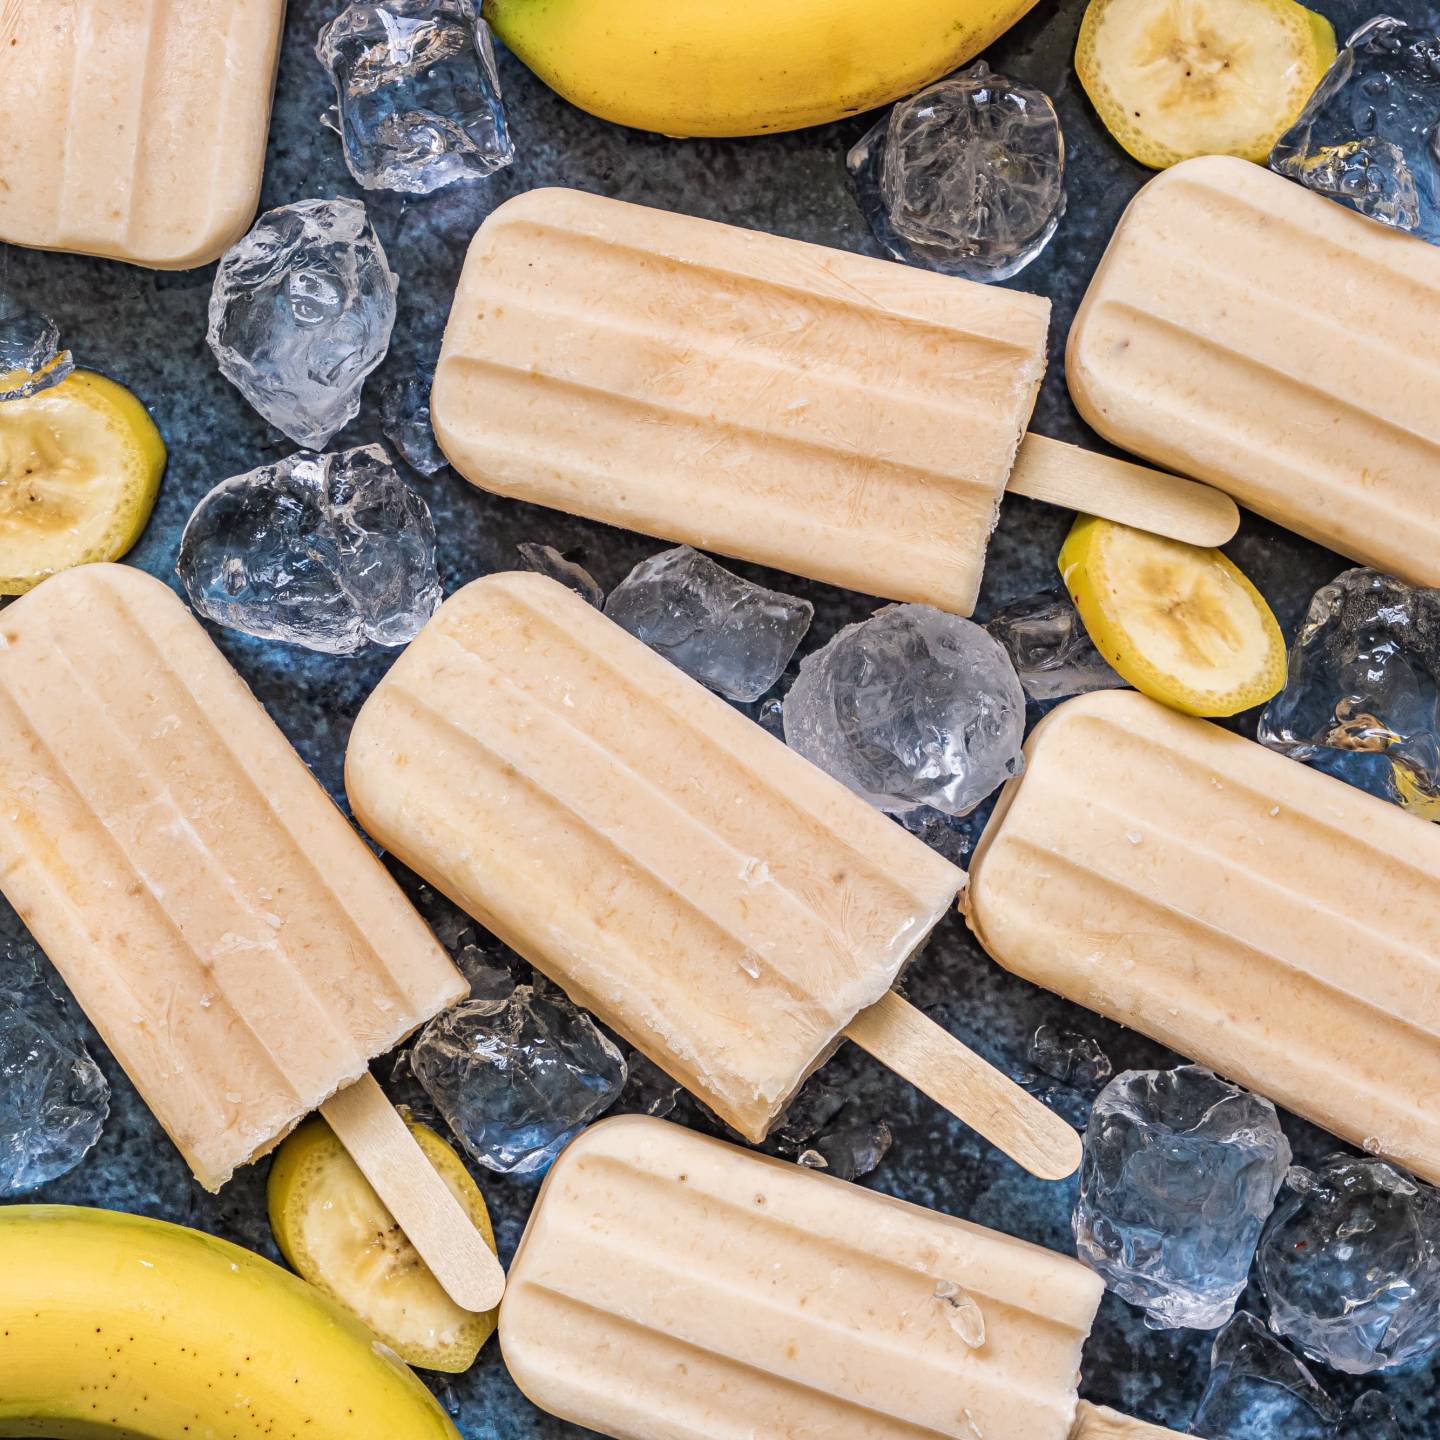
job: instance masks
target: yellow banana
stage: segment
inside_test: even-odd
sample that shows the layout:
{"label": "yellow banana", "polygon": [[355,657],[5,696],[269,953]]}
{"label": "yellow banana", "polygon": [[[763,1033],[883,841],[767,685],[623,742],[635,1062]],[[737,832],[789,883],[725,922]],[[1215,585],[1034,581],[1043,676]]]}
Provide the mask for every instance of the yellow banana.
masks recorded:
{"label": "yellow banana", "polygon": [[48,1436],[55,1440],[188,1440],[304,1436],[306,1440],[353,1440],[362,1435],[398,1440],[459,1440],[458,1433],[423,1384],[361,1325],[309,1286],[258,1256],[209,1235],[141,1217],[73,1207],[18,1205],[0,1210],[0,1436]]}
{"label": "yellow banana", "polygon": [[484,0],[484,15],[505,44],[545,82],[573,104],[606,120],[674,136],[739,136],[798,129],[859,113],[913,92],[971,59],[1032,8],[1034,0],[811,0]]}

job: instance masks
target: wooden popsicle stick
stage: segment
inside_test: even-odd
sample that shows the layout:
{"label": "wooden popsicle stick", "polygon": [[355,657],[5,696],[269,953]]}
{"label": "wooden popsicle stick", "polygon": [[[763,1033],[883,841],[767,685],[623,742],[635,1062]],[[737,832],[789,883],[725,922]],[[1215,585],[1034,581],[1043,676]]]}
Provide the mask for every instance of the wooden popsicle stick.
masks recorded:
{"label": "wooden popsicle stick", "polygon": [[1078,1407],[1075,1426],[1069,1440],[1191,1440],[1191,1438],[1166,1428],[1140,1421],[1105,1407],[1098,1407],[1081,1400]]}
{"label": "wooden popsicle stick", "polygon": [[1056,1180],[1070,1176],[1081,1164],[1081,1138],[1065,1121],[894,991],[856,1017],[844,1032],[847,1037],[978,1132],[1028,1171],[1043,1179]]}
{"label": "wooden popsicle stick", "polygon": [[1239,512],[1235,502],[1221,491],[1201,483],[1034,434],[1024,436],[1006,487],[1008,491],[1200,546],[1215,547],[1230,541],[1239,527]]}
{"label": "wooden popsicle stick", "polygon": [[320,1111],[450,1298],[467,1311],[485,1312],[497,1306],[506,1285],[504,1270],[467,1213],[420,1148],[404,1122],[372,1076],[367,1075],[326,1101]]}

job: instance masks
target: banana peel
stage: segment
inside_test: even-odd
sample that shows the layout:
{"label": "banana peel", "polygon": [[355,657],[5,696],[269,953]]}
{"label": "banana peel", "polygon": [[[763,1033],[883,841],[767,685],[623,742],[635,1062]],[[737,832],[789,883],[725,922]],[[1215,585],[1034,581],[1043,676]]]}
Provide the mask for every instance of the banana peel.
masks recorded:
{"label": "banana peel", "polygon": [[359,1435],[398,1440],[460,1440],[459,1433],[419,1379],[355,1320],[314,1289],[268,1261],[218,1238],[156,1220],[72,1206],[13,1205],[0,1208],[0,1436],[48,1436],[55,1440],[195,1440],[203,1435],[243,1440],[303,1435],[308,1440],[355,1440]]}
{"label": "banana peel", "polygon": [[814,126],[862,112],[912,93],[968,61],[1024,16],[1038,0],[866,0],[695,0],[658,4],[653,0],[484,0],[483,16],[513,53],[563,98],[602,119],[675,137],[757,135]]}

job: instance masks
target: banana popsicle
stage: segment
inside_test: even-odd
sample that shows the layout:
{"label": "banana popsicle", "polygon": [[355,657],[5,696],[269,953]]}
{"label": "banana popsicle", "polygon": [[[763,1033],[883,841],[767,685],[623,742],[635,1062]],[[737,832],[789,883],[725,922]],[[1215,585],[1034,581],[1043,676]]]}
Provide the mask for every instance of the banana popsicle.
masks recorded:
{"label": "banana popsicle", "polygon": [[181,269],[208,264],[245,231],[254,215],[259,195],[285,0],[10,0],[0,4],[0,239],[24,246],[84,253],[156,268]]}
{"label": "banana popsicle", "polygon": [[1430,823],[1227,731],[1128,692],[1106,692],[1069,701],[1047,716],[1029,737],[1025,773],[1005,789],[974,857],[965,907],[983,946],[1003,967],[1164,1042],[1360,1146],[1440,1183],[1440,832]]}
{"label": "banana popsicle", "polygon": [[593,1126],[563,1152],[545,1181],[513,1264],[499,1329],[506,1366],[522,1392],[544,1410],[619,1440],[734,1440],[754,1436],[842,1436],[849,1440],[1116,1440],[1175,1435],[1076,1400],[1082,1350],[1104,1290],[1103,1280],[1074,1260],[990,1230],[713,1140],[661,1120],[625,1116]]}
{"label": "banana popsicle", "polygon": [[371,835],[619,1032],[750,1140],[760,1140],[811,1072],[824,1063],[845,1033],[1041,1175],[1068,1175],[1079,1162],[1078,1138],[1062,1121],[890,991],[899,973],[948,910],[964,878],[962,872],[706,690],[564,586],[536,574],[510,573],[479,579],[450,598],[396,663],[357,717],[346,758],[346,785],[354,812]]}
{"label": "banana popsicle", "polygon": [[[403,1169],[412,1150],[423,1204],[434,1172],[368,1075],[368,1063],[467,992],[466,983],[395,885],[192,616],[166,586],[132,568],[101,564],[60,572],[0,614],[0,885],[202,1184],[212,1191],[277,1144],[302,1117],[320,1106],[426,1258],[425,1216],[409,1214],[387,1175]],[[481,1267],[460,1288],[499,1281],[498,1265],[460,1210],[435,1201],[456,1227],[448,1242],[456,1255]],[[431,1263],[448,1288],[443,1257]]]}
{"label": "banana popsicle", "polygon": [[511,199],[486,220],[470,248],[446,332],[430,403],[436,436],[457,471],[485,489],[875,594],[970,613],[1002,494],[1006,488],[1207,545],[1228,540],[1239,521],[1233,502],[1209,488],[1025,433],[1045,367],[1048,300],[800,242],[566,190],[550,189]]}
{"label": "banana popsicle", "polygon": [[1218,156],[1189,160],[1152,179],[1130,203],[1097,270],[1068,339],[1067,376],[1074,402],[1095,430],[1131,452],[1214,484],[1251,509],[1340,553],[1426,586],[1440,585],[1440,249],[1381,225],[1244,160]]}

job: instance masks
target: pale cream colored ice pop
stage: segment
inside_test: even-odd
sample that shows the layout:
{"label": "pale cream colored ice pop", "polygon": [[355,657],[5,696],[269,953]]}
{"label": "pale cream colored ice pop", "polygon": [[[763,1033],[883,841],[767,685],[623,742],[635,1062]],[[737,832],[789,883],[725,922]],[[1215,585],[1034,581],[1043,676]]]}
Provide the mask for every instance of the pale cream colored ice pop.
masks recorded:
{"label": "pale cream colored ice pop", "polygon": [[550,189],[510,199],[486,221],[472,244],[449,320],[430,405],[436,436],[455,468],[482,488],[894,599],[920,601],[967,615],[973,607],[1002,492],[1010,489],[1210,545],[1230,538],[1238,520],[1233,504],[1213,490],[1035,436],[1022,441],[1045,366],[1049,302],[1039,297],[574,191]]}
{"label": "pale cream colored ice pop", "polygon": [[971,925],[989,953],[1008,969],[1168,1044],[1358,1145],[1440,1182],[1440,833],[1434,825],[1234,734],[1127,691],[1072,699],[1047,716],[1028,739],[1024,776],[1007,786],[974,858],[966,903]]}
{"label": "pale cream colored ice pop", "polygon": [[31,247],[80,252],[156,268],[183,269],[213,262],[249,226],[258,202],[285,0],[0,0],[0,240]]}
{"label": "pale cream colored ice pop", "polygon": [[[277,1144],[302,1117],[321,1106],[418,1247],[427,1249],[389,1180],[404,1166],[408,1133],[368,1076],[368,1063],[467,992],[466,983],[384,870],[178,598],[165,585],[127,566],[90,565],[56,575],[0,613],[0,885],[202,1184],[212,1190]],[[460,1286],[467,1295],[500,1277],[493,1258],[467,1222],[449,1248],[482,1268]],[[422,1189],[435,1173],[410,1141]],[[443,1257],[431,1265],[445,1279]]]}
{"label": "pale cream colored ice pop", "polygon": [[844,1437],[853,1440],[1076,1440],[1171,1435],[1110,1412],[1076,1404],[1082,1351],[1104,1289],[1101,1279],[1076,1261],[1004,1235],[644,1117],[624,1117],[595,1125],[561,1154],[545,1183],[515,1258],[499,1326],[506,1366],[522,1391],[543,1410],[620,1440],[740,1440],[752,1437]]}
{"label": "pale cream colored ice pop", "polygon": [[479,579],[448,599],[370,697],[353,727],[345,780],[354,812],[370,834],[617,1030],[749,1139],[760,1140],[803,1082],[847,1034],[1042,1175],[1068,1175],[1079,1162],[1078,1138],[1063,1122],[890,991],[898,975],[951,905],[964,874],[555,581],[516,572]]}
{"label": "pale cream colored ice pop", "polygon": [[1151,180],[1131,202],[1098,269],[1068,339],[1067,376],[1072,397],[1091,426],[1120,446],[1225,490],[1243,505],[1344,554],[1426,586],[1440,585],[1440,249],[1376,223],[1247,161],[1209,156],[1182,163]]}

